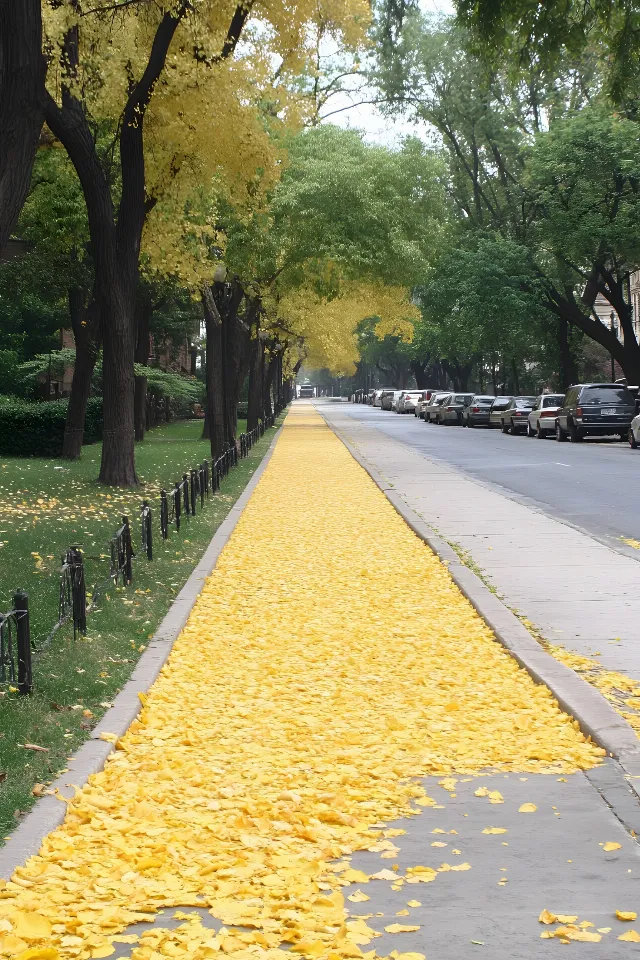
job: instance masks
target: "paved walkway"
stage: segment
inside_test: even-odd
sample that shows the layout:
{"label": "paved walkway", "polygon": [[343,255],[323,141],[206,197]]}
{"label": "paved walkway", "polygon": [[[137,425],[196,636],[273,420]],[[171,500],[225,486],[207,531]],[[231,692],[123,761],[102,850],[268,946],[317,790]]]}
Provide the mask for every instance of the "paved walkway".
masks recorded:
{"label": "paved walkway", "polygon": [[[388,427],[390,415],[368,407],[323,403],[322,412],[397,490],[406,502],[447,541],[466,552],[485,578],[511,608],[527,617],[546,639],[586,656],[598,655],[598,661],[608,669],[621,671],[640,682],[640,564],[589,536],[484,484],[390,437],[378,427]],[[432,429],[416,420],[416,431]]]}
{"label": "paved walkway", "polygon": [[198,960],[229,954],[236,960],[286,960],[293,953],[309,960],[394,956],[394,960],[465,960],[485,955],[493,960],[548,957],[567,941],[589,939],[589,955],[600,960],[625,958],[633,948],[618,939],[639,925],[616,918],[616,910],[637,911],[640,898],[638,847],[584,774],[602,759],[542,686],[537,686],[496,641],[429,549],[418,539],[309,405],[294,406],[275,452],[140,714],[102,771],[70,802],[64,824],[46,839],[41,852],[0,889],[0,955],[35,960],[119,956],[140,960],[187,957]]}

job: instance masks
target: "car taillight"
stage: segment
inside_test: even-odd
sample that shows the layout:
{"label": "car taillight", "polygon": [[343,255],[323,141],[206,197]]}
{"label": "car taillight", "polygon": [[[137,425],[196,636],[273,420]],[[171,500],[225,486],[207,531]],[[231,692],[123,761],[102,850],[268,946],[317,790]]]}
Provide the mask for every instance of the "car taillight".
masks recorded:
{"label": "car taillight", "polygon": [[540,415],[541,419],[543,417],[555,417],[556,415],[556,411],[554,410],[543,410]]}
{"label": "car taillight", "polygon": [[480,408],[476,406],[474,407],[472,407],[472,412],[476,413],[479,412],[480,412]]}
{"label": "car taillight", "polygon": [[447,413],[448,412],[452,412],[454,411],[454,407],[450,406],[446,408]]}
{"label": "car taillight", "polygon": [[581,417],[582,415],[583,417],[583,410],[581,407],[577,407],[576,411],[576,415]]}

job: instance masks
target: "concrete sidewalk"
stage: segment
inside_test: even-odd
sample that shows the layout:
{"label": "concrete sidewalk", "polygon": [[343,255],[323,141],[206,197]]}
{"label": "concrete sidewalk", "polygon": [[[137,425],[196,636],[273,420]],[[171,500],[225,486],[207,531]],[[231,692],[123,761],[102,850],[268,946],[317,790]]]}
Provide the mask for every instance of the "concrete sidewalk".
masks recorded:
{"label": "concrete sidewalk", "polygon": [[360,422],[350,415],[365,408],[326,403],[321,405],[321,413],[398,492],[403,499],[443,538],[463,552],[467,560],[510,608],[529,619],[544,638],[585,656],[595,656],[606,669],[617,670],[640,682],[640,589],[640,569],[637,562],[611,549],[586,534],[521,503],[393,439],[375,427],[375,420]]}

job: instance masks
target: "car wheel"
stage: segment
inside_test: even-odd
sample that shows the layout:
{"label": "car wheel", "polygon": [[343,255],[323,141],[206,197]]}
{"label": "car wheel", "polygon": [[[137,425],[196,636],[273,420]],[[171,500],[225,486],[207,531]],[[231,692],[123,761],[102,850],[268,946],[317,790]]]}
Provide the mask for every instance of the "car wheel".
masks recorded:
{"label": "car wheel", "polygon": [[544,431],[542,430],[539,421],[538,423],[536,433],[536,437],[539,439],[544,439],[545,435]]}
{"label": "car wheel", "polygon": [[572,443],[582,442],[583,438],[583,435],[577,426],[572,422],[569,426],[569,436]]}
{"label": "car wheel", "polygon": [[532,428],[530,423],[528,420],[527,427],[527,436],[531,438],[535,436],[535,432]]}
{"label": "car wheel", "polygon": [[628,440],[630,448],[634,450],[638,448],[638,444],[636,440],[631,427],[630,426],[628,434]]}
{"label": "car wheel", "polygon": [[504,420],[502,420],[501,423],[501,429],[503,434],[508,434],[510,429],[508,425],[506,425]]}
{"label": "car wheel", "polygon": [[555,437],[558,442],[564,442],[567,438],[565,433],[562,429],[559,423],[556,423],[555,430]]}

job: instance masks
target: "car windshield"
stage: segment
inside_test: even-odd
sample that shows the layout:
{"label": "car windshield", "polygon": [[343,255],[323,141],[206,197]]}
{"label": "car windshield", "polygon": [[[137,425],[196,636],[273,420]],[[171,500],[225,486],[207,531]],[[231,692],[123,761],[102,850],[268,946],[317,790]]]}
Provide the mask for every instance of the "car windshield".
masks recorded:
{"label": "car windshield", "polygon": [[477,397],[477,396],[473,398],[473,403],[481,405],[491,405],[495,398],[493,397]]}
{"label": "car windshield", "polygon": [[520,408],[525,407],[531,407],[535,402],[535,398],[531,397],[525,397],[521,398],[516,398],[516,406]]}
{"label": "car windshield", "polygon": [[559,406],[563,403],[564,395],[545,395],[542,399],[542,407],[545,408]]}
{"label": "car windshield", "polygon": [[454,395],[453,402],[460,404],[467,404],[472,400],[472,395],[468,394],[462,394],[458,395]]}
{"label": "car windshield", "polygon": [[625,387],[603,386],[596,386],[584,388],[580,402],[585,404],[618,403],[633,405],[634,401],[632,394]]}
{"label": "car windshield", "polygon": [[505,397],[507,398],[501,398],[494,401],[493,406],[494,409],[505,409],[510,402],[511,398]]}

